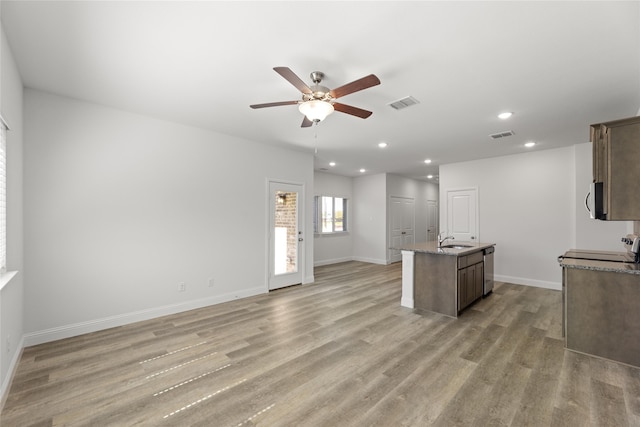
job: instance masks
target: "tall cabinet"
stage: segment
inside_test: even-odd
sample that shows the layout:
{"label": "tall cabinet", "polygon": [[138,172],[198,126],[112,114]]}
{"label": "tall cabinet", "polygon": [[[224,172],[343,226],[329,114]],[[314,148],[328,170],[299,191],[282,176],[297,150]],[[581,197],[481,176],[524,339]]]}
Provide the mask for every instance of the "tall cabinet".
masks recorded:
{"label": "tall cabinet", "polygon": [[605,220],[640,220],[640,199],[637,188],[640,181],[640,130],[640,116],[591,125],[590,132],[593,150],[593,177],[594,187],[591,192],[597,193],[593,208],[596,212],[595,218]]}

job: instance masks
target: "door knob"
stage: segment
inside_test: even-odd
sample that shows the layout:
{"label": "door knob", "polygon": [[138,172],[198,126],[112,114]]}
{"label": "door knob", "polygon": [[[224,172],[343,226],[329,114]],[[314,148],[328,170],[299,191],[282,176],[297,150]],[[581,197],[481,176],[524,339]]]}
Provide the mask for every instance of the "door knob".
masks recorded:
{"label": "door knob", "polygon": [[303,238],[299,238],[298,241],[301,242],[303,241]]}

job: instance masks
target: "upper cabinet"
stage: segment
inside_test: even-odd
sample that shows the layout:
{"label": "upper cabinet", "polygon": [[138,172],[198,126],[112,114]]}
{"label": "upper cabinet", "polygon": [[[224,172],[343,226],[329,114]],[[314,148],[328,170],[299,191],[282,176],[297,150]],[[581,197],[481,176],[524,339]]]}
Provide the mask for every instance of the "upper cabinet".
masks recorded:
{"label": "upper cabinet", "polygon": [[638,189],[640,184],[640,116],[625,119],[591,125],[590,132],[593,149],[593,184],[591,190],[589,208],[593,218],[605,220],[640,220],[640,193]]}

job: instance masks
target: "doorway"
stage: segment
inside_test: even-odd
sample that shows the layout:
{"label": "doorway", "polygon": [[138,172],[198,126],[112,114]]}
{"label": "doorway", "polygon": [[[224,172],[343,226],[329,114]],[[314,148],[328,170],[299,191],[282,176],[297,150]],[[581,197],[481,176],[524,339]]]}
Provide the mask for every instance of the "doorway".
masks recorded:
{"label": "doorway", "polygon": [[438,205],[437,201],[431,200],[427,200],[427,232],[426,241],[434,241],[437,239],[438,229]]}
{"label": "doorway", "polygon": [[[389,206],[390,218],[389,225],[390,247],[400,247],[409,245],[415,243],[415,235],[414,231],[415,225],[415,200],[410,198],[391,196],[389,200]],[[400,250],[390,249],[389,260],[390,263],[401,261],[402,257]]]}
{"label": "doorway", "polygon": [[302,251],[303,245],[302,224],[300,211],[303,206],[303,185],[271,181],[269,181],[269,275],[268,286],[271,290],[302,283],[303,272],[302,267]]}
{"label": "doorway", "polygon": [[471,189],[451,190],[447,190],[447,222],[444,232],[453,237],[457,240],[466,241],[475,241],[479,240],[478,223],[477,188],[469,188]]}

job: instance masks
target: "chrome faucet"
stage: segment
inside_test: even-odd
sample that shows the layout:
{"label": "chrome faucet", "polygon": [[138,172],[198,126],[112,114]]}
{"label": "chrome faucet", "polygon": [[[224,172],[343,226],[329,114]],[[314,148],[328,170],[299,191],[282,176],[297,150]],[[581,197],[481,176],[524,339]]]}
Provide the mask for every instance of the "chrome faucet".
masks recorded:
{"label": "chrome faucet", "polygon": [[444,242],[449,239],[455,239],[455,237],[453,236],[442,236],[446,233],[443,232],[438,234],[438,247],[441,247]]}

